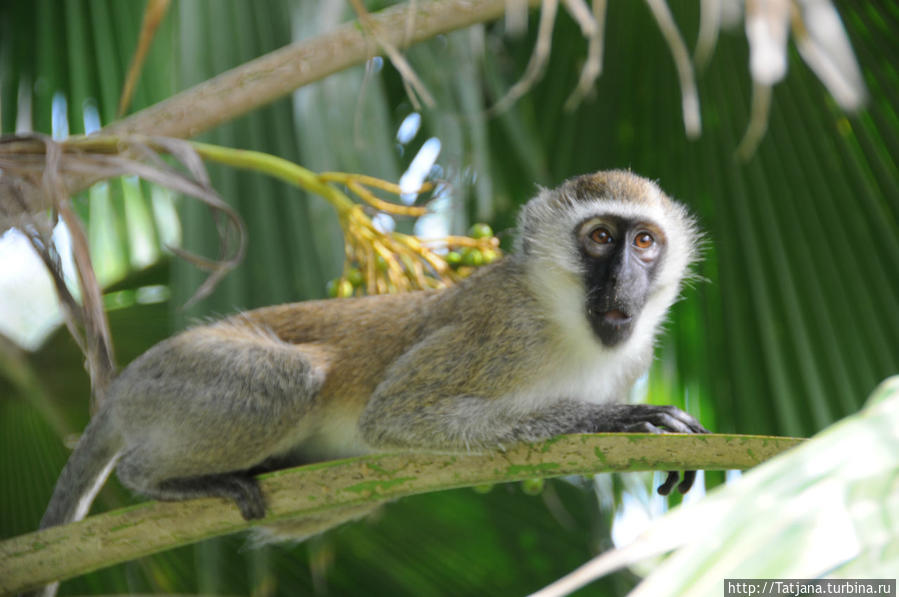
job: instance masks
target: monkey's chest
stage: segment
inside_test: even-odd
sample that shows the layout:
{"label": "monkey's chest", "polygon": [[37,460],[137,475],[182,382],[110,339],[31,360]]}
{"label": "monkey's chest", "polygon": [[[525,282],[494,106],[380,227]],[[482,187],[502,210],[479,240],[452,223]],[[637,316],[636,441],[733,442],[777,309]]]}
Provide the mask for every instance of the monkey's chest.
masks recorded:
{"label": "monkey's chest", "polygon": [[632,353],[622,352],[583,354],[550,362],[543,368],[542,375],[527,387],[522,389],[516,398],[526,410],[538,410],[554,400],[570,400],[598,404],[621,401],[636,381],[645,371],[649,361],[639,350]]}

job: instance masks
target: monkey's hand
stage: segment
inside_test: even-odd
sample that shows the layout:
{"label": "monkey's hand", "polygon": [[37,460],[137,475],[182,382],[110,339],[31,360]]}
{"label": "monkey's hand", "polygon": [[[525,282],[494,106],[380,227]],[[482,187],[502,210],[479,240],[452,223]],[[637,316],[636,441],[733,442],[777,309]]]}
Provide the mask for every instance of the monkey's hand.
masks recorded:
{"label": "monkey's hand", "polygon": [[[682,433],[710,433],[695,418],[674,406],[666,405],[616,405],[602,405],[591,425],[591,432],[620,432],[663,433],[667,432]],[[669,471],[666,481],[656,489],[660,495],[667,496],[679,479],[678,471]],[[678,491],[683,494],[690,490],[695,480],[696,471],[684,471],[683,479],[678,486]]]}

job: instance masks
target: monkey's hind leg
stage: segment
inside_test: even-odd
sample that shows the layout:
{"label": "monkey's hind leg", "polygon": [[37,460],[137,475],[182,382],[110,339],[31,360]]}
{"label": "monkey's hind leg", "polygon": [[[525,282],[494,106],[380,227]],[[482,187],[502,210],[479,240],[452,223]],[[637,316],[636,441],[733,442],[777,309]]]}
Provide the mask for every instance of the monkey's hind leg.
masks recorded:
{"label": "monkey's hind leg", "polygon": [[220,497],[232,500],[236,504],[245,520],[262,519],[265,515],[265,502],[257,480],[248,473],[240,472],[173,478],[161,481],[152,489],[144,492],[154,497],[161,500],[179,500],[202,497]]}
{"label": "monkey's hind leg", "polygon": [[233,323],[221,323],[214,326],[191,330],[151,350],[130,366],[117,381],[114,407],[126,440],[116,472],[125,486],[154,499],[175,500],[203,497],[223,497],[233,501],[246,519],[262,518],[266,509],[262,494],[251,471],[304,438],[310,424],[306,419],[316,402],[327,364],[304,347],[285,344],[264,330],[242,327]]}
{"label": "monkey's hind leg", "polygon": [[156,474],[148,466],[149,461],[137,450],[131,450],[124,453],[117,468],[118,477],[125,486],[148,497],[164,501],[169,501],[208,497],[221,497],[234,502],[245,520],[264,518],[265,513],[265,502],[260,488],[254,475],[245,470],[193,475],[192,474],[176,473],[163,476]]}

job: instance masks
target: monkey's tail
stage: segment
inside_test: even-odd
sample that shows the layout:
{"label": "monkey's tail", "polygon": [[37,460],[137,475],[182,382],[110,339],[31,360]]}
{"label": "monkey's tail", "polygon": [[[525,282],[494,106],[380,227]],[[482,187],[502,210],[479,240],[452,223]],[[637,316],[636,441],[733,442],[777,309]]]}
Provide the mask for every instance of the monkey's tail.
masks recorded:
{"label": "monkey's tail", "polygon": [[[91,504],[110,473],[118,457],[123,442],[111,423],[108,409],[101,408],[91,420],[62,471],[55,487],[48,506],[40,523],[41,529],[80,520],[86,516]],[[55,597],[59,582],[54,582],[23,594],[19,597]]]}
{"label": "monkey's tail", "polygon": [[122,445],[122,438],[111,423],[111,416],[107,408],[101,408],[91,420],[81,437],[75,449],[63,469],[58,480],[47,508],[40,524],[41,529],[83,519],[87,514],[91,504],[115,465]]}

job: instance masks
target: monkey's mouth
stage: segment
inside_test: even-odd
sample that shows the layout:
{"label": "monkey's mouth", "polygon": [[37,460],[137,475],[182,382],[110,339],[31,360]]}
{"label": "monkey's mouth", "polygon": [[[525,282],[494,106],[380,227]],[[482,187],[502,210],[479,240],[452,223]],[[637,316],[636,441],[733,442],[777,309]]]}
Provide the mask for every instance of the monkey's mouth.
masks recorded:
{"label": "monkey's mouth", "polygon": [[632,314],[620,308],[607,308],[612,305],[603,305],[602,309],[587,309],[588,318],[595,334],[606,347],[613,347],[626,340],[630,337],[635,320]]}
{"label": "monkey's mouth", "polygon": [[622,310],[616,309],[611,310],[600,313],[603,323],[614,326],[620,326],[628,324],[631,320],[631,316]]}

